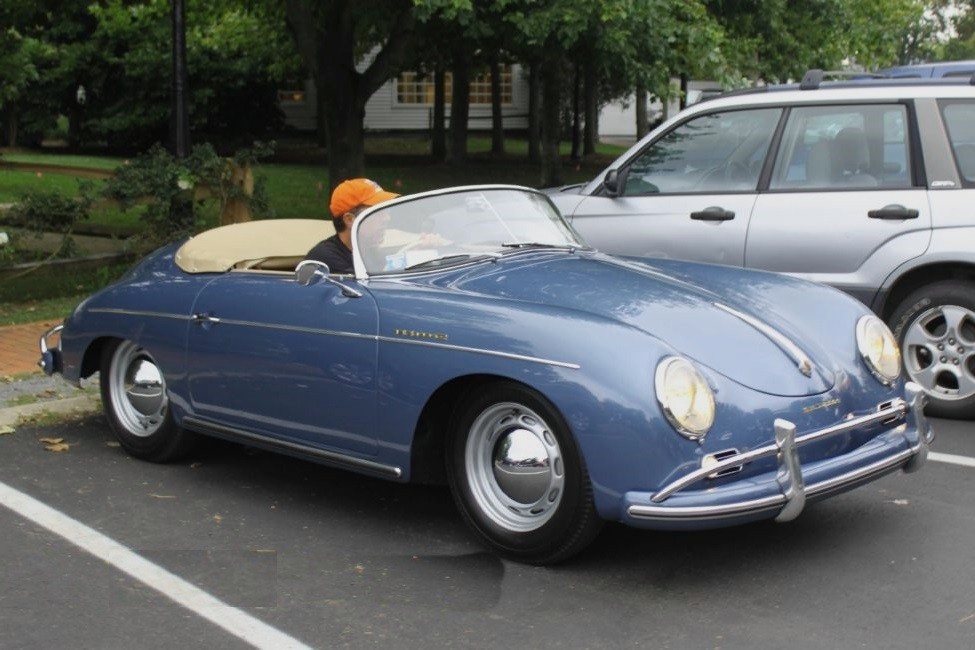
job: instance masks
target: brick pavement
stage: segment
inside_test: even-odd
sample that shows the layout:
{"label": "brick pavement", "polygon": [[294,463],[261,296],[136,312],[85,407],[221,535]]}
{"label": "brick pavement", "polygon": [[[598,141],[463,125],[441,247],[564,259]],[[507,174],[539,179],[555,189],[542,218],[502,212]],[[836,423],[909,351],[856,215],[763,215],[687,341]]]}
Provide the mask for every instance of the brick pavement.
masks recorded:
{"label": "brick pavement", "polygon": [[[39,356],[38,339],[46,331],[61,321],[53,319],[48,321],[43,321],[19,325],[0,327],[0,376],[10,376],[28,373],[41,373],[37,363]],[[57,342],[56,335],[49,342],[53,347]]]}

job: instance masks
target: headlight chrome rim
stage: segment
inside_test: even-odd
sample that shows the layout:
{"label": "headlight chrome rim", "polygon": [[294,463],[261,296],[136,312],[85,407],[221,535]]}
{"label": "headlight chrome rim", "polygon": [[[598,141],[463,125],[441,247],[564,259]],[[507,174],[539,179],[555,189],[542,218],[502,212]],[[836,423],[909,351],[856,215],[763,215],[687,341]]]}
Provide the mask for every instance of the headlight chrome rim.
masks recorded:
{"label": "headlight chrome rim", "polygon": [[[881,319],[874,315],[865,315],[858,320],[856,328],[856,337],[858,349],[866,365],[876,379],[886,386],[891,386],[900,378],[902,365],[900,349],[897,341],[888,327]],[[884,367],[885,363],[893,368],[893,372],[888,372]],[[878,355],[876,343],[881,344]],[[870,339],[879,335],[879,339]]]}
{"label": "headlight chrome rim", "polygon": [[[664,358],[658,365],[655,374],[655,391],[657,400],[665,416],[671,425],[681,436],[701,443],[714,423],[716,406],[713,391],[704,376],[693,363],[683,357],[672,356]],[[705,423],[696,425],[689,421],[687,414],[675,409],[668,396],[672,393],[668,388],[668,381],[673,381],[673,372],[688,371],[694,381],[695,389],[703,389],[695,392],[691,400],[698,407],[703,406],[706,411],[704,419]],[[698,398],[703,399],[703,404],[698,402]]]}

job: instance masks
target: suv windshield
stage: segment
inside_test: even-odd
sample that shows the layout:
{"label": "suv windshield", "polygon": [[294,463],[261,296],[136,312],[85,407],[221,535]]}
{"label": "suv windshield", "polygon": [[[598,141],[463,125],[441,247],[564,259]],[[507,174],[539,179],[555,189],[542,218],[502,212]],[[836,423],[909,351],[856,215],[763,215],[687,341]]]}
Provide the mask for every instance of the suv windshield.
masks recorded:
{"label": "suv windshield", "polygon": [[379,207],[364,214],[356,223],[354,231],[354,250],[369,275],[384,274],[461,263],[472,258],[496,256],[513,248],[531,246],[576,248],[585,246],[568,226],[546,197],[533,191],[511,188],[470,188],[462,190],[422,195]]}

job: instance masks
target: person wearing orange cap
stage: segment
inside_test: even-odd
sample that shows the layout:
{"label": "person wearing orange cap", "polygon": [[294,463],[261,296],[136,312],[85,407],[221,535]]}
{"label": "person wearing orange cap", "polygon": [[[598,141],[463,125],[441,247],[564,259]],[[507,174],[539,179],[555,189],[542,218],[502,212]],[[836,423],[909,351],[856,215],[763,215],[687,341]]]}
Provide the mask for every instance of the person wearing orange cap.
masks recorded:
{"label": "person wearing orange cap", "polygon": [[367,208],[399,196],[398,194],[386,191],[374,181],[363,178],[357,178],[344,181],[337,186],[332,194],[329,206],[335,228],[336,234],[316,244],[306,255],[306,259],[322,261],[328,265],[331,273],[350,274],[354,272],[351,235],[351,226],[358,214]]}

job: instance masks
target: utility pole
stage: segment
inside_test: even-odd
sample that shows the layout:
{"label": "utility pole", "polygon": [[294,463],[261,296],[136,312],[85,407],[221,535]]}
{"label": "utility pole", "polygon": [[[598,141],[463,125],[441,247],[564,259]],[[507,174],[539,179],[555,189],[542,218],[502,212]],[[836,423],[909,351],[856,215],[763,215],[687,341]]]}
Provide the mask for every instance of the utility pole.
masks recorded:
{"label": "utility pole", "polygon": [[172,0],[172,54],[173,70],[172,101],[170,121],[170,150],[176,158],[182,159],[188,156],[190,148],[190,134],[187,98],[188,88],[188,79],[186,61],[186,40],[185,7],[184,0]]}

